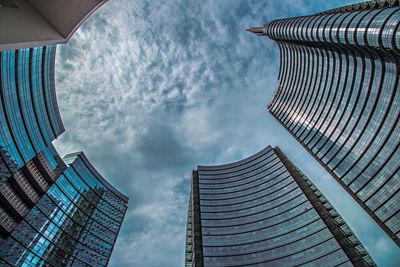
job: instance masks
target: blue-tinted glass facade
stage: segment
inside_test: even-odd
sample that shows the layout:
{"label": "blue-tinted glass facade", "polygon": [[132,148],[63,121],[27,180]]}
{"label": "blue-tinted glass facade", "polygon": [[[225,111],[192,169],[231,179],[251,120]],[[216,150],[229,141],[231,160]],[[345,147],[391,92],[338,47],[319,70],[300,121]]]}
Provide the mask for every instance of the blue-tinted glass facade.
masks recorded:
{"label": "blue-tinted glass facade", "polygon": [[54,46],[7,51],[0,52],[0,75],[1,79],[0,96],[0,145],[17,164],[20,168],[23,166],[40,152],[43,152],[47,157],[51,165],[55,168],[58,166],[56,159],[58,155],[53,146],[52,143],[64,130],[57,104],[55,90],[54,71],[56,47]]}
{"label": "blue-tinted glass facade", "polygon": [[43,47],[0,52],[0,59],[0,172],[0,266],[106,266],[109,260],[127,208],[128,198],[107,182],[97,171],[82,152],[68,155],[63,161],[59,156],[52,143],[64,130],[58,108],[55,91],[54,70],[56,46]]}
{"label": "blue-tinted glass facade", "polygon": [[[189,203],[186,248],[186,266],[294,266],[306,264],[313,266],[363,266],[374,265],[372,260],[349,228],[329,203],[308,179],[301,174],[285,157],[279,149],[267,148],[244,160],[222,166],[199,166],[192,176],[192,191]],[[348,240],[341,243],[337,240]]]}
{"label": "blue-tinted glass facade", "polygon": [[264,35],[276,41],[280,49],[281,65],[276,92],[269,104],[269,110],[281,123],[324,166],[390,236],[400,246],[400,175],[399,171],[400,153],[400,86],[399,82],[400,28],[400,9],[394,1],[369,2],[328,11],[315,15],[274,21],[255,31],[258,35]]}
{"label": "blue-tinted glass facade", "polygon": [[93,167],[83,153],[77,153],[66,156],[65,161],[69,164],[68,168],[47,191],[46,193],[24,218],[23,220],[7,238],[0,239],[0,258],[4,265],[19,266],[106,266],[108,262],[125,214],[127,207],[128,198],[122,194],[108,183],[104,183],[105,180]]}
{"label": "blue-tinted glass facade", "polygon": [[9,176],[3,172],[0,181],[0,196],[2,200],[0,206],[4,220],[0,220],[0,225],[8,226],[9,219],[13,219],[12,227],[6,227],[7,231],[2,228],[2,233],[12,231],[21,220],[55,181],[59,175],[66,167],[51,143],[64,131],[56,100],[54,78],[54,70],[56,46],[43,47],[0,52],[0,148],[5,168],[13,169]]}
{"label": "blue-tinted glass facade", "polygon": [[[64,130],[57,103],[55,88],[55,67],[56,45],[45,46],[0,52],[0,266],[106,266],[108,262],[127,208],[128,198],[107,182],[90,163],[83,153],[69,154],[63,162],[52,143]],[[72,21],[64,21],[65,26],[73,22],[76,27],[66,27],[72,29],[64,39],[67,40],[84,20],[79,19],[76,23]],[[3,44],[3,49],[14,49],[29,46],[30,43]],[[106,1],[100,1],[85,11],[85,18]],[[43,8],[38,3],[34,9]],[[50,40],[39,43],[55,43]],[[12,6],[4,1],[4,6]]]}

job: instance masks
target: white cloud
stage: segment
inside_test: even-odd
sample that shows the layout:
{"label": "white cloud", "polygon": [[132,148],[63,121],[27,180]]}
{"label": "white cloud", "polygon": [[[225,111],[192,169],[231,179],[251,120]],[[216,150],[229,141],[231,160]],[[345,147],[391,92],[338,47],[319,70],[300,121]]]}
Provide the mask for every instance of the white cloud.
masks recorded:
{"label": "white cloud", "polygon": [[[103,175],[130,197],[129,209],[111,261],[111,266],[181,266],[183,261],[185,226],[190,172],[198,165],[220,164],[240,159],[256,152],[269,144],[281,146],[291,159],[305,168],[304,172],[316,181],[325,174],[321,167],[299,146],[267,112],[266,104],[275,87],[279,61],[277,48],[273,42],[264,40],[244,31],[251,26],[258,26],[270,19],[310,13],[317,3],[319,9],[335,5],[330,1],[315,1],[313,6],[307,1],[235,1],[231,0],[211,1],[142,1],[122,0],[107,2],[74,36],[68,45],[58,47],[57,64],[57,92],[59,105],[67,131],[56,144],[61,154],[83,149]],[[337,204],[345,210],[346,202]],[[329,186],[338,186],[331,182]]]}

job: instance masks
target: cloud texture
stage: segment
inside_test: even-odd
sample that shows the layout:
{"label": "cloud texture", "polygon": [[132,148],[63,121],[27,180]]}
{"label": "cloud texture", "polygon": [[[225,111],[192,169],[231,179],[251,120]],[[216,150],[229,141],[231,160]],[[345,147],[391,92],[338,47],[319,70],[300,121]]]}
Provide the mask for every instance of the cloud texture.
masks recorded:
{"label": "cloud texture", "polygon": [[199,165],[221,164],[246,157],[269,145],[279,145],[289,158],[307,174],[342,214],[378,263],[389,266],[400,260],[395,254],[397,248],[372,221],[286,131],[267,112],[266,104],[273,92],[279,68],[279,52],[274,43],[244,31],[251,26],[259,26],[272,19],[309,14],[348,3],[348,1],[307,1],[303,0],[261,1],[222,0],[214,1],[170,0],[166,1],[114,0],[107,3],[81,27],[68,44],[58,47],[57,62],[57,91],[59,105],[67,132],[55,143],[61,154],[83,149],[98,170],[113,184],[130,197],[129,209],[111,261],[111,266],[182,266],[184,258],[184,241],[187,205],[191,171]]}

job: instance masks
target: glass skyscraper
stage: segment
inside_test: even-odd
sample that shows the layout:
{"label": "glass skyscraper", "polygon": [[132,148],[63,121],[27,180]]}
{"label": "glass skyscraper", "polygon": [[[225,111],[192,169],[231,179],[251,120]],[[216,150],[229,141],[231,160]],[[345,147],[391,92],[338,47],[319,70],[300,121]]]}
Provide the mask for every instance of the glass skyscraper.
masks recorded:
{"label": "glass skyscraper", "polygon": [[52,143],[64,130],[56,99],[54,76],[56,46],[5,51],[0,53],[0,75],[1,79],[0,90],[0,232],[0,266],[106,266],[108,262],[127,207],[128,198],[113,187],[99,174],[82,153],[70,154],[62,160],[59,156]]}
{"label": "glass skyscraper", "polygon": [[281,64],[276,91],[268,106],[271,113],[332,175],[353,197],[398,245],[400,245],[400,163],[400,80],[400,10],[398,1],[382,1],[370,1],[330,10],[313,15],[272,21],[261,27],[248,30],[259,35],[268,37],[277,42],[280,50]]}
{"label": "glass skyscraper", "polygon": [[108,183],[95,169],[83,153],[68,154],[64,159],[68,167],[28,213],[23,218],[23,219],[7,237],[0,238],[0,266],[106,266],[109,260],[127,208],[128,198]]}
{"label": "glass skyscraper", "polygon": [[0,146],[7,151],[12,160],[16,162],[19,167],[23,166],[40,152],[45,154],[53,167],[58,167],[57,153],[51,143],[64,132],[63,124],[59,112],[56,98],[54,74],[56,46],[6,51],[0,52],[0,75],[1,79],[0,88]]}
{"label": "glass skyscraper", "polygon": [[186,266],[297,266],[301,265],[320,266],[375,266],[374,262],[348,226],[324,196],[318,190],[286,157],[278,148],[267,147],[254,155],[240,161],[220,166],[199,166],[197,170],[193,171],[191,193],[189,202],[186,245]]}
{"label": "glass skyscraper", "polygon": [[[106,0],[81,1],[74,4],[55,1],[36,1],[28,5],[25,1],[16,1],[16,8],[4,7],[0,8],[0,23],[16,26],[12,30],[29,27],[29,35],[25,31],[14,34],[4,27],[0,31],[0,140],[0,266],[107,266],[127,208],[128,198],[107,182],[96,170],[82,152],[71,154],[62,159],[51,143],[65,131],[58,108],[54,80],[56,46],[47,44],[64,42],[70,38],[80,24]],[[40,20],[48,25],[29,24],[28,20],[33,18],[36,22]],[[55,27],[58,36],[46,37]],[[49,46],[32,47],[35,43]],[[9,32],[10,36],[5,35],[4,31]],[[39,11],[41,18],[37,17]],[[60,13],[64,16],[61,20]]]}
{"label": "glass skyscraper", "polygon": [[67,168],[54,148],[52,143],[64,130],[57,104],[55,90],[54,71],[56,46],[25,49],[0,52],[0,136],[1,165],[3,170],[0,181],[0,196],[1,200],[0,207],[3,216],[0,217],[0,229],[3,234],[12,231],[15,227],[48,189],[57,179],[60,174]]}

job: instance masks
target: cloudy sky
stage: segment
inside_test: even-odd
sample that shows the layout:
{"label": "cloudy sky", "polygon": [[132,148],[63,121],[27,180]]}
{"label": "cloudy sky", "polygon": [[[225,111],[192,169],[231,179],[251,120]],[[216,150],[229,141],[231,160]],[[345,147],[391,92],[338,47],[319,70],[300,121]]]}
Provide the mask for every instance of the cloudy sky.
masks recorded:
{"label": "cloudy sky", "polygon": [[58,101],[67,132],[55,143],[61,154],[83,150],[100,172],[118,188],[130,197],[129,209],[111,260],[111,266],[182,266],[184,259],[184,242],[186,214],[191,171],[199,165],[221,164],[241,159],[255,153],[268,145],[278,145],[288,156],[320,189],[339,211],[380,266],[393,266],[400,263],[399,249],[355,203],[324,170],[272,117],[267,111],[266,105],[274,90],[279,69],[279,55],[277,46],[271,41],[254,36],[244,30],[252,26],[259,26],[273,19],[304,15],[350,3],[344,0],[328,1],[312,0],[257,0],[253,1],[229,0],[112,0],[107,3],[81,27],[68,44],[58,47],[56,72]]}

